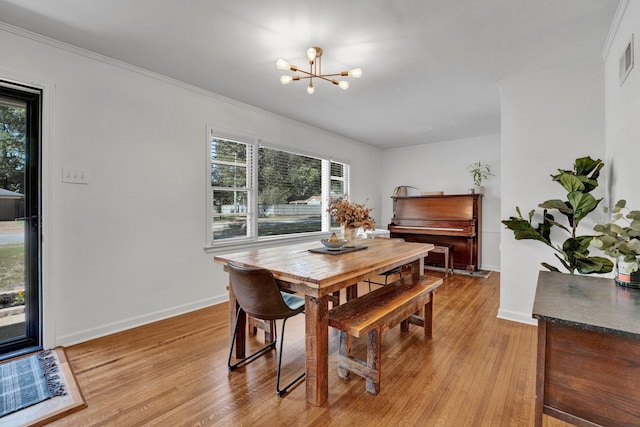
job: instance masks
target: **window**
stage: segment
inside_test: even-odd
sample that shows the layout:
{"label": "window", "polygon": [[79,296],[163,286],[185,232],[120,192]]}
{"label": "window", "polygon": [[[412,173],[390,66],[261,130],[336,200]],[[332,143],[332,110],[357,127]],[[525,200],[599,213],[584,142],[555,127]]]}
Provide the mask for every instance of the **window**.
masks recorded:
{"label": "window", "polygon": [[211,185],[213,205],[213,238],[219,239],[245,237],[249,235],[250,228],[249,219],[249,206],[251,194],[251,174],[252,145],[213,137],[211,141]]}
{"label": "window", "polygon": [[317,232],[328,231],[331,225],[327,210],[329,200],[344,196],[348,191],[349,168],[346,164],[269,147],[246,138],[222,133],[210,130],[208,145],[210,150],[210,173],[209,206],[211,210],[208,242],[213,245],[235,242],[251,241]]}

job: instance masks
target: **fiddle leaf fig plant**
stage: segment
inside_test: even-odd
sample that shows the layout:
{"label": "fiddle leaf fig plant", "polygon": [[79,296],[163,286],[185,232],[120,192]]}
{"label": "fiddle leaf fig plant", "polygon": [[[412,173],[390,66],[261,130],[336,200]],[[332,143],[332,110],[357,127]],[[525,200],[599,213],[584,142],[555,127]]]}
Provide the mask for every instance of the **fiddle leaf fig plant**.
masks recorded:
{"label": "fiddle leaf fig plant", "polygon": [[[558,169],[558,174],[551,176],[553,181],[558,182],[567,193],[567,200],[554,199],[545,201],[537,206],[543,209],[541,222],[534,226],[533,220],[536,213],[535,209],[530,211],[526,219],[522,215],[520,209],[516,207],[517,216],[512,216],[507,220],[501,221],[507,228],[513,231],[516,240],[535,240],[540,241],[554,250],[554,255],[563,267],[571,274],[578,272],[582,274],[605,273],[612,271],[613,263],[607,258],[594,256],[590,256],[589,247],[594,236],[589,235],[583,236],[577,235],[577,231],[580,221],[596,208],[602,199],[596,199],[590,192],[598,186],[598,179],[600,171],[604,165],[600,159],[595,160],[588,157],[583,157],[575,160],[572,170]],[[551,239],[551,232],[554,226],[570,236],[561,243],[553,243]],[[567,225],[560,222],[549,212],[555,210],[565,217]],[[551,271],[561,271],[556,267],[543,261],[542,266]]]}

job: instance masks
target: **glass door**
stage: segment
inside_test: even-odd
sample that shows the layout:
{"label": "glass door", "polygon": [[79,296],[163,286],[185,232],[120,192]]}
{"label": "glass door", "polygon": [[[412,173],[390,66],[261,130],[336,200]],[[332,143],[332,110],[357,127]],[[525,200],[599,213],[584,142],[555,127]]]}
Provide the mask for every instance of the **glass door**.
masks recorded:
{"label": "glass door", "polygon": [[40,198],[41,91],[0,80],[0,359],[41,348],[41,314],[40,233]]}

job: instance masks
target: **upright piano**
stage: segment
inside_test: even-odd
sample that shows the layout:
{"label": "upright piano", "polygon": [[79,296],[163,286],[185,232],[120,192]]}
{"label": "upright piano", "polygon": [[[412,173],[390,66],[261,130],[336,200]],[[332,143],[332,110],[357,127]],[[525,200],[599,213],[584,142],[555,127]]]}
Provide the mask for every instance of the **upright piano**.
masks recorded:
{"label": "upright piano", "polygon": [[[431,243],[438,246],[448,246],[453,248],[453,268],[476,271],[480,268],[481,258],[481,226],[482,194],[463,194],[454,195],[393,197],[393,217],[388,227],[391,237],[397,237],[413,242]],[[443,266],[444,262],[443,257],[432,254],[425,259],[425,264]]]}

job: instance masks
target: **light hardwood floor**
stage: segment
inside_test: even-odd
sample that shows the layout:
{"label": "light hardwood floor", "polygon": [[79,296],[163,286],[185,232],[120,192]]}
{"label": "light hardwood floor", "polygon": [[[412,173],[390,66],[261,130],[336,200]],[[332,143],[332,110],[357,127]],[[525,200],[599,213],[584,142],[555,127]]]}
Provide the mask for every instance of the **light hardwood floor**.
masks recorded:
{"label": "light hardwood floor", "polygon": [[[499,273],[494,273],[487,279],[455,275],[448,278],[436,293],[434,339],[423,339],[421,329],[413,326],[407,334],[395,328],[383,336],[381,392],[376,397],[366,392],[363,378],[352,375],[349,381],[342,381],[336,374],[337,332],[330,330],[329,401],[323,408],[306,405],[304,386],[298,386],[284,398],[275,397],[276,352],[271,353],[232,373],[226,367],[228,344],[227,305],[223,304],[67,348],[66,353],[87,402],[87,408],[51,424],[55,426],[139,426],[199,426],[218,425],[241,426],[303,426],[310,425],[357,426],[532,426],[535,395],[535,363],[536,327],[496,318],[499,299]],[[284,381],[304,368],[303,317],[298,316],[287,323],[284,356]],[[565,424],[545,416],[545,426],[560,426]],[[355,351],[364,351],[364,339],[355,344]],[[262,340],[259,333],[251,344],[258,345]]]}

